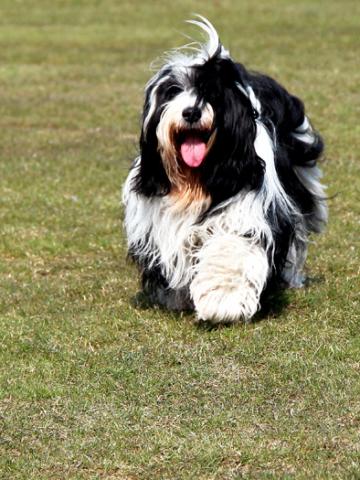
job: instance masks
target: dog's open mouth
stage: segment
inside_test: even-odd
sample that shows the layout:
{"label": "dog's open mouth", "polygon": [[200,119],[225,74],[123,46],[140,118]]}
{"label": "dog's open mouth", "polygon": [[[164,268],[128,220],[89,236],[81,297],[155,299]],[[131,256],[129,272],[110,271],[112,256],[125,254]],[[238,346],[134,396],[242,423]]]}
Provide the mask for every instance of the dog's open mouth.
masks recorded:
{"label": "dog's open mouth", "polygon": [[178,146],[178,150],[181,158],[185,164],[192,168],[198,167],[203,163],[208,152],[213,142],[215,132],[211,132],[210,130],[189,129],[178,132],[176,138],[176,142]]}

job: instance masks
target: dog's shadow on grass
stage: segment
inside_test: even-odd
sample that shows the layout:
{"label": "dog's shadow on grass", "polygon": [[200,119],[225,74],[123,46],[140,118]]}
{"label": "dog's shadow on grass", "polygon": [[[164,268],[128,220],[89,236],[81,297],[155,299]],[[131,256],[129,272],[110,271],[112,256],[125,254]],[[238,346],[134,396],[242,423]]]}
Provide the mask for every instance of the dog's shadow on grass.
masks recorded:
{"label": "dog's shadow on grass", "polygon": [[[261,308],[250,321],[249,323],[257,323],[279,317],[284,310],[288,307],[291,301],[291,295],[292,289],[286,288],[280,285],[270,285],[263,293],[261,299]],[[150,300],[145,293],[140,291],[131,298],[131,305],[137,309],[144,310],[155,308],[165,311],[169,311],[158,305],[154,305]],[[234,326],[234,322],[226,322],[216,323],[209,321],[196,321],[195,325],[198,329],[207,331],[218,330]],[[307,288],[315,284],[323,283],[324,279],[323,277],[308,277],[306,280],[303,288]],[[188,317],[190,318],[194,316],[194,312],[189,310],[181,312],[172,311],[172,314],[178,316],[180,320]]]}
{"label": "dog's shadow on grass", "polygon": [[[256,314],[252,320],[253,323],[261,322],[270,318],[273,319],[279,317],[284,310],[288,307],[292,299],[292,292],[297,289],[285,287],[284,285],[275,284],[267,288],[263,293],[261,299],[261,310]],[[304,284],[300,289],[306,289],[314,284],[318,284],[324,282],[324,277],[319,276],[317,277],[306,277]]]}
{"label": "dog's shadow on grass", "polygon": [[288,307],[290,303],[290,294],[289,290],[279,287],[271,287],[263,292],[261,299],[261,308],[259,312],[255,315],[252,321],[255,323],[265,320],[270,317],[272,318],[280,316],[284,309]]}

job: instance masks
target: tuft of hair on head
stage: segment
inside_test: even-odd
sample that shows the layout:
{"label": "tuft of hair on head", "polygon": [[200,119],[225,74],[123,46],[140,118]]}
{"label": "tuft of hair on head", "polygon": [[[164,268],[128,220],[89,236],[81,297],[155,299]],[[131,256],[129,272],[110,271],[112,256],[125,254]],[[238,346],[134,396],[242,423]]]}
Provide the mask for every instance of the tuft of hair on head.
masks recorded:
{"label": "tuft of hair on head", "polygon": [[[186,20],[186,23],[194,25],[202,30],[205,38],[203,42],[195,40],[187,35],[184,36],[192,41],[191,42],[167,52],[163,57],[162,62],[162,67],[181,66],[187,67],[196,64],[203,64],[215,56],[220,56],[226,58],[230,57],[229,53],[222,45],[218,34],[211,22],[201,15],[194,14],[195,19]],[[158,61],[152,63],[152,68],[155,69],[159,68]]]}
{"label": "tuft of hair on head", "polygon": [[229,52],[224,48],[221,42],[218,34],[215,28],[208,19],[198,14],[193,14],[197,19],[186,20],[187,23],[192,24],[200,28],[205,33],[208,38],[206,43],[198,43],[200,52],[205,56],[205,61],[217,55],[225,57],[229,57]]}

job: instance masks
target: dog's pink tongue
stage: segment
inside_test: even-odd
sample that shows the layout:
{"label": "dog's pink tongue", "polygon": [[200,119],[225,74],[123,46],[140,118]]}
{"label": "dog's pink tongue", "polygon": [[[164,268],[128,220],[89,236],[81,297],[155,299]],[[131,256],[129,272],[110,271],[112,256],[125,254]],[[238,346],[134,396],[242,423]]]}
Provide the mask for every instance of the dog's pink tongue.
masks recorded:
{"label": "dog's pink tongue", "polygon": [[185,141],[181,145],[180,149],[182,158],[185,163],[189,166],[194,168],[200,166],[204,159],[206,154],[206,144],[199,138],[195,136],[188,136]]}

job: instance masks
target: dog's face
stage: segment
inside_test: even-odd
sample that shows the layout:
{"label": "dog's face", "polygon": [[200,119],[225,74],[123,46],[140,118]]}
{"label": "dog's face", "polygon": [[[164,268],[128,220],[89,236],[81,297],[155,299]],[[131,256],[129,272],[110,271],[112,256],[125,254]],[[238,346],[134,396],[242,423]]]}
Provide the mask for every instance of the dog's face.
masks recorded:
{"label": "dog's face", "polygon": [[141,152],[141,165],[137,188],[145,195],[163,195],[176,192],[180,195],[190,191],[194,195],[188,195],[189,201],[198,196],[208,196],[211,200],[211,204],[215,205],[239,192],[241,188],[257,188],[261,183],[263,176],[263,162],[256,154],[254,147],[256,131],[254,108],[244,87],[245,68],[238,64],[234,63],[218,42],[216,50],[205,59],[180,56],[164,66],[147,85],[140,144]]}

